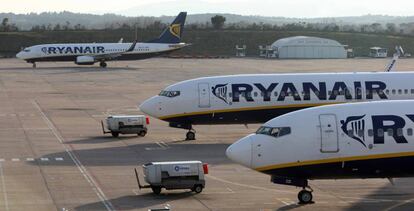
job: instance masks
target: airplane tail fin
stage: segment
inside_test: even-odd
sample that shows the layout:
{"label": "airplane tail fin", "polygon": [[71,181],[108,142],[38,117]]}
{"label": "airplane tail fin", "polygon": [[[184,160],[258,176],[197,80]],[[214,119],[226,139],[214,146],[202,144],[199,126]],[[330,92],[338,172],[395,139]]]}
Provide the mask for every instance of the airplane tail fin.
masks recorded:
{"label": "airplane tail fin", "polygon": [[183,33],[184,25],[186,19],[187,13],[185,12],[180,12],[178,16],[175,19],[162,33],[159,38],[149,41],[151,43],[180,43],[182,34]]}

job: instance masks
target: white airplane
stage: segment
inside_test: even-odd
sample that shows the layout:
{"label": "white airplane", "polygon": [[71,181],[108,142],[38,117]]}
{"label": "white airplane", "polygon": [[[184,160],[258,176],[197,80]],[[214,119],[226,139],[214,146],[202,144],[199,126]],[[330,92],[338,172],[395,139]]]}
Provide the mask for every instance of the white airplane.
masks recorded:
{"label": "white airplane", "polygon": [[92,65],[99,61],[101,67],[107,67],[106,61],[115,60],[135,60],[144,59],[169,53],[180,49],[188,45],[188,44],[180,42],[184,27],[187,12],[181,12],[172,23],[170,26],[163,31],[159,38],[147,42],[139,43],[135,42],[131,43],[123,43],[123,38],[117,43],[84,43],[50,44],[37,45],[25,48],[15,56],[20,59],[22,59],[30,63],[32,63],[34,68],[36,67],[36,62],[55,61],[73,61],[79,65]]}
{"label": "white airplane", "polygon": [[392,183],[392,178],[401,177],[414,177],[414,139],[413,135],[414,121],[414,100],[365,102],[323,106],[301,110],[280,116],[269,121],[259,128],[256,133],[243,138],[233,144],[226,150],[226,154],[231,160],[260,172],[270,175],[273,183],[296,186],[304,189],[298,193],[298,198],[301,203],[310,203],[312,199],[312,190],[308,184],[308,180],[323,179],[379,178],[388,178]]}
{"label": "white airplane", "polygon": [[364,101],[408,99],[414,99],[414,72],[361,72],[357,73],[273,74],[236,75],[198,78],[177,83],[167,87],[158,95],[147,100],[140,105],[140,110],[149,115],[168,122],[170,127],[188,129],[187,139],[192,140],[196,137],[192,126],[200,124],[242,124],[263,123],[277,116],[297,110],[305,108],[329,104]]}

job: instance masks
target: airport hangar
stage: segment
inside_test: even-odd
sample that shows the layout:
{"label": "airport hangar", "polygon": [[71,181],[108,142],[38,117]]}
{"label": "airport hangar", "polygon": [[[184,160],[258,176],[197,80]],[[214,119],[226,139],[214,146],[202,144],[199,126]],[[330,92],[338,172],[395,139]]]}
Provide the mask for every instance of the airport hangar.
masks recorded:
{"label": "airport hangar", "polygon": [[278,58],[285,59],[329,59],[347,58],[347,52],[345,46],[334,40],[316,37],[300,36],[294,36],[280,39],[274,42],[270,47],[276,51]]}

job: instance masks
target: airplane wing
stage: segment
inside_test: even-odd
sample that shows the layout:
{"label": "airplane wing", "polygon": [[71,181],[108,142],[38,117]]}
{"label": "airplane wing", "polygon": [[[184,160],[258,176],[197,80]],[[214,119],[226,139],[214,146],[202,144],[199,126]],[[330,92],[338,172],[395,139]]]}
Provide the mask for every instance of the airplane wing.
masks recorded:
{"label": "airplane wing", "polygon": [[96,60],[111,60],[116,58],[120,56],[125,53],[133,51],[137,43],[137,41],[135,40],[130,47],[130,48],[125,51],[119,52],[110,53],[106,54],[101,54],[93,56],[95,59]]}

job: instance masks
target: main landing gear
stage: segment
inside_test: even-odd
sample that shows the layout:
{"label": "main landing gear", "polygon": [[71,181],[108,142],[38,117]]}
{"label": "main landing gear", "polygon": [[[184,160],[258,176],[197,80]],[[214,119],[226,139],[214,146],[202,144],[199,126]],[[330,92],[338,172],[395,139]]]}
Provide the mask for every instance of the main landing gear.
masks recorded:
{"label": "main landing gear", "polygon": [[32,68],[36,68],[36,63],[34,61],[32,64]]}
{"label": "main landing gear", "polygon": [[99,65],[101,66],[99,67],[106,68],[107,67],[107,63],[105,61],[101,61]]}

